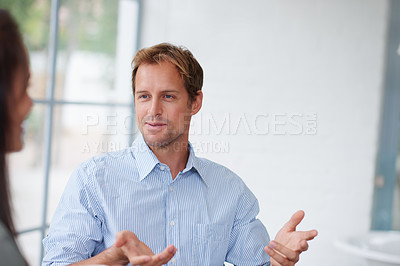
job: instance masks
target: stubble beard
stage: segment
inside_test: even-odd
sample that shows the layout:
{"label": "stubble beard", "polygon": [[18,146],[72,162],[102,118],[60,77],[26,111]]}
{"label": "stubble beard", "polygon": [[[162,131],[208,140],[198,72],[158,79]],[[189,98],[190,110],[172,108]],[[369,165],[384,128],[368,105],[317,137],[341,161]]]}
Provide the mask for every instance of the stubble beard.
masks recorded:
{"label": "stubble beard", "polygon": [[[190,125],[191,116],[186,114],[183,120],[184,126],[182,130],[178,131],[179,126],[171,128],[172,123],[166,119],[158,122],[166,122],[167,126],[166,132],[156,141],[152,141],[148,136],[152,134],[145,135],[143,129],[141,130],[145,143],[152,149],[161,149],[163,150],[174,149],[174,151],[179,151],[182,149],[188,150],[187,149],[188,136],[185,136],[186,132],[187,132]],[[149,120],[154,122],[156,119],[151,119],[147,118],[143,119],[141,123],[142,123],[142,129],[145,125]],[[189,104],[187,108],[190,108]]]}
{"label": "stubble beard", "polygon": [[147,135],[143,134],[143,137],[145,142],[150,148],[166,150],[173,148],[173,149],[182,148],[179,142],[183,138],[187,128],[188,128],[188,125],[185,125],[185,126],[181,132],[179,132],[175,129],[168,129],[166,133],[164,133],[162,137],[157,141],[152,141]]}

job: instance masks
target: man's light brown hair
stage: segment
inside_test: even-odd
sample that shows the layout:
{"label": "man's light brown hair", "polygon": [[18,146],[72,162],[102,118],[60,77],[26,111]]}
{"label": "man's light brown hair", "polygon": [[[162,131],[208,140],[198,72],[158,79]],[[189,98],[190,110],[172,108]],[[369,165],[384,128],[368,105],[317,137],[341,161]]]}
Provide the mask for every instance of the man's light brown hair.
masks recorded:
{"label": "man's light brown hair", "polygon": [[135,93],[135,80],[138,69],[142,64],[154,64],[164,62],[169,62],[175,65],[184,82],[184,85],[189,95],[189,101],[192,102],[199,93],[197,92],[202,89],[203,81],[203,72],[202,68],[191,52],[186,47],[180,47],[167,43],[163,43],[139,50],[132,61],[133,70],[132,73],[132,87],[134,95]]}

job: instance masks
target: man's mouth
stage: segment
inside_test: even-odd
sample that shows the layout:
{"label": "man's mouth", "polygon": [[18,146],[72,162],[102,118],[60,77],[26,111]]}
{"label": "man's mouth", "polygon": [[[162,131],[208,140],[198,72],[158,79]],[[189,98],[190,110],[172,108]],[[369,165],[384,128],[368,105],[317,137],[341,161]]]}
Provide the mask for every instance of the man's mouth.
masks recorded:
{"label": "man's mouth", "polygon": [[168,125],[166,123],[154,122],[146,122],[145,124],[152,127],[160,127]]}

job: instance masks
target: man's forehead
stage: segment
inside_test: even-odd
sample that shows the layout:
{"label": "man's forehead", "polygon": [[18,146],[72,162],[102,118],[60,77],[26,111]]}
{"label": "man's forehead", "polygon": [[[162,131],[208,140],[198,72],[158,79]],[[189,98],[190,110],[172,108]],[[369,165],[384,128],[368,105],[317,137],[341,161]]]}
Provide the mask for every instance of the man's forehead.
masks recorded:
{"label": "man's forehead", "polygon": [[156,85],[163,87],[164,84],[167,87],[164,89],[168,89],[168,84],[175,84],[180,83],[184,86],[184,81],[182,77],[176,68],[172,63],[168,62],[164,62],[159,64],[155,63],[156,64],[148,64],[140,65],[138,69],[136,74],[135,81],[136,90],[146,89],[147,86],[151,86]]}

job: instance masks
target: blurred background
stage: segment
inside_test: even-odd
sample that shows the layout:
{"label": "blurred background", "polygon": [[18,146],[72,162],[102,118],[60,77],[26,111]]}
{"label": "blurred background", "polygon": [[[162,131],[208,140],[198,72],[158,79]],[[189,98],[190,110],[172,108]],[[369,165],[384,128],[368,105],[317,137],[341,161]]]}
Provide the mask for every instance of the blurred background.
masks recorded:
{"label": "blurred background", "polygon": [[25,150],[9,157],[15,213],[21,248],[31,265],[39,265],[43,252],[41,243],[68,178],[76,167],[85,160],[95,155],[128,147],[137,134],[130,80],[132,58],[138,49],[162,42],[169,42],[189,48],[205,70],[203,109],[193,118],[190,138],[198,155],[225,165],[240,175],[259,200],[261,210],[259,216],[272,237],[297,209],[303,209],[307,214],[299,230],[318,229],[319,233],[297,265],[317,266],[324,265],[367,265],[362,259],[349,255],[335,245],[336,240],[374,230],[400,230],[400,161],[399,157],[400,121],[400,0],[253,0],[201,0],[0,0],[0,7],[9,9],[18,21],[29,51],[32,76],[30,89],[35,105],[25,125]]}

